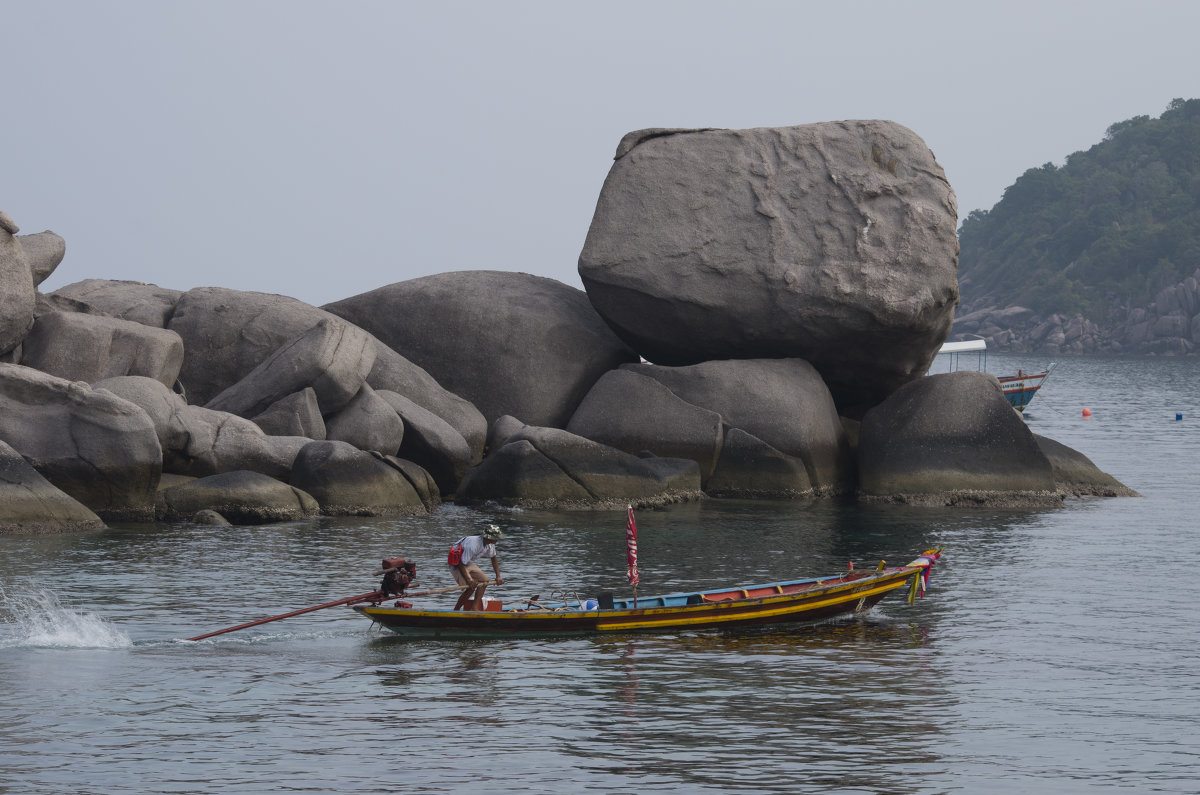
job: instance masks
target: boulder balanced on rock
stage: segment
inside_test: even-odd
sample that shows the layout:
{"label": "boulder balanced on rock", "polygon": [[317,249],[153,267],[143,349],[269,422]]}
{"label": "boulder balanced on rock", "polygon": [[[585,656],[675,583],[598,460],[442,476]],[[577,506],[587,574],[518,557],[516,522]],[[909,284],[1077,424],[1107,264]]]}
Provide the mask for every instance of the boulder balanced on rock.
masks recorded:
{"label": "boulder balanced on rock", "polygon": [[579,274],[595,310],[632,349],[659,365],[687,365],[719,359],[795,357],[810,361],[823,376],[841,410],[860,410],[876,403],[903,384],[924,374],[949,330],[957,297],[957,207],[954,193],[928,147],[909,129],[888,121],[844,121],[788,127],[741,130],[644,130],[625,135],[601,193],[579,261]]}

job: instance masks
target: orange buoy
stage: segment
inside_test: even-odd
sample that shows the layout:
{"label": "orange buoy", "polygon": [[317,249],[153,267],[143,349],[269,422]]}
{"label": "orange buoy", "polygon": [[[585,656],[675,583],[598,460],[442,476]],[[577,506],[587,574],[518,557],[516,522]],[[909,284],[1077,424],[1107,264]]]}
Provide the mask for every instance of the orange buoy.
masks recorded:
{"label": "orange buoy", "polygon": [[1086,408],[1082,408],[1082,416],[1085,417],[1090,417],[1091,413],[1090,409]]}

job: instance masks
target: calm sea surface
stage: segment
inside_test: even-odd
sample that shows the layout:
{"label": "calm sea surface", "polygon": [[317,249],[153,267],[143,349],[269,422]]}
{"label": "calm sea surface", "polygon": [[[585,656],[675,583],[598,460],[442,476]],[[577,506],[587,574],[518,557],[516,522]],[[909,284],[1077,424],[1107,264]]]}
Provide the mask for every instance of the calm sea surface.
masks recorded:
{"label": "calm sea surface", "polygon": [[[856,564],[905,563],[927,546],[946,548],[927,597],[910,607],[895,595],[860,619],[782,631],[712,632],[522,641],[407,641],[381,633],[347,608],[329,609],[196,643],[180,638],[374,589],[379,559],[400,554],[417,560],[426,587],[449,584],[442,562],[449,542],[492,521],[503,526],[503,599],[625,590],[622,513],[479,512],[447,505],[423,520],[318,520],[263,527],[128,526],[100,533],[32,538],[0,537],[0,792],[13,793],[773,792],[1200,792],[1200,627],[1196,573],[1200,568],[1200,359],[1067,358],[1026,412],[1030,428],[1080,451],[1144,497],[1076,501],[1052,510],[946,510],[718,501],[639,513],[642,593],[819,575]],[[994,374],[1045,366],[1037,357],[992,354],[987,367]]]}

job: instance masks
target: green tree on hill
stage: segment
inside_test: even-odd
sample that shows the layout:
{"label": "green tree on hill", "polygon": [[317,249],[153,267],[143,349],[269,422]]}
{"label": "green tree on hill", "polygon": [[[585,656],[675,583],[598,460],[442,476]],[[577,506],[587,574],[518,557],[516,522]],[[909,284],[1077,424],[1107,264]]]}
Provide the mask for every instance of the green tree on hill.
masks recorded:
{"label": "green tree on hill", "polygon": [[963,308],[1021,305],[1043,314],[1080,314],[1100,323],[1129,306],[1145,306],[1160,289],[1189,277],[1200,267],[1200,100],[1174,99],[1158,119],[1140,116],[1110,125],[1102,142],[1068,156],[1062,168],[1049,163],[1027,170],[1005,192],[1000,202],[989,211],[973,210],[960,226],[960,288]]}

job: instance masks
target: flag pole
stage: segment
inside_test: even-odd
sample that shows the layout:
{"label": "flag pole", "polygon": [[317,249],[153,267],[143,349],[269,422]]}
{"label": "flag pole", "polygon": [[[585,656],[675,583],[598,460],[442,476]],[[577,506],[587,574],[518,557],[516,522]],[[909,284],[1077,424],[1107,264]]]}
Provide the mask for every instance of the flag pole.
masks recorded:
{"label": "flag pole", "polygon": [[634,516],[632,505],[628,503],[627,510],[626,545],[627,557],[627,576],[633,590],[633,601],[634,609],[637,609],[637,587],[640,579],[637,564],[637,528]]}

